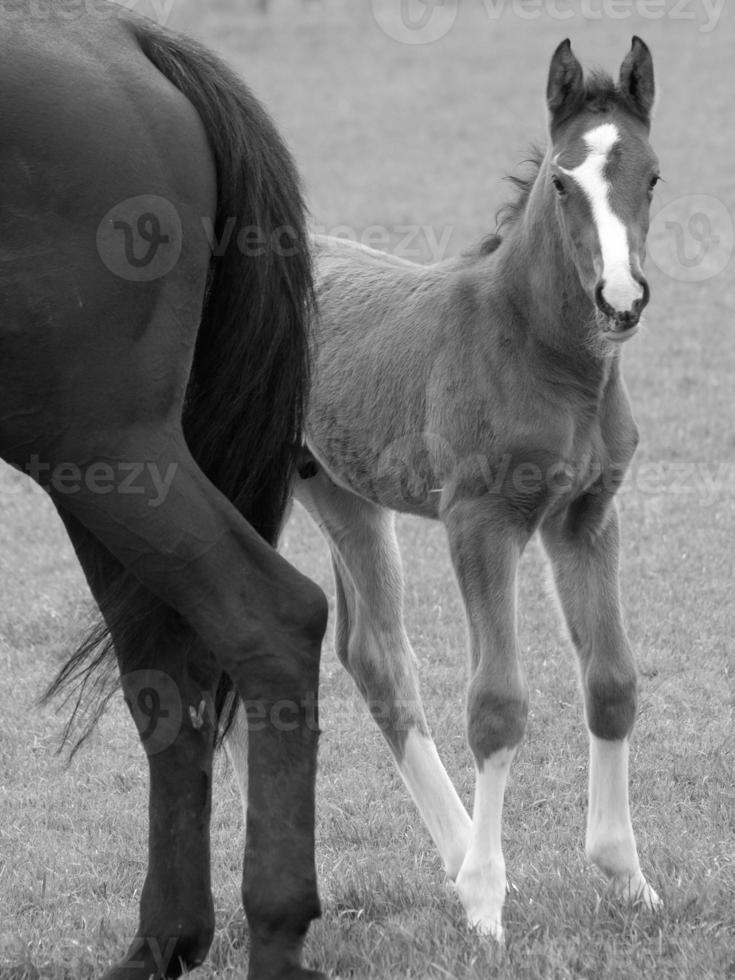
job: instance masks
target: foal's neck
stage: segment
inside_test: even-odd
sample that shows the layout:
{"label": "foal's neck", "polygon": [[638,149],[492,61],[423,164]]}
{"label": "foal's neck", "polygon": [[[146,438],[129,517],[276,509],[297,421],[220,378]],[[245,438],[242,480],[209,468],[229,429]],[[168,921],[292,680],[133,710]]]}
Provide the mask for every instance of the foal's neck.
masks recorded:
{"label": "foal's neck", "polygon": [[607,377],[615,354],[605,347],[596,330],[594,304],[584,290],[560,229],[555,202],[555,193],[550,183],[547,157],[543,160],[523,211],[518,217],[505,238],[498,259],[503,268],[503,278],[512,292],[527,332],[539,345],[552,351],[557,358],[563,358],[571,370],[576,364],[583,373]]}

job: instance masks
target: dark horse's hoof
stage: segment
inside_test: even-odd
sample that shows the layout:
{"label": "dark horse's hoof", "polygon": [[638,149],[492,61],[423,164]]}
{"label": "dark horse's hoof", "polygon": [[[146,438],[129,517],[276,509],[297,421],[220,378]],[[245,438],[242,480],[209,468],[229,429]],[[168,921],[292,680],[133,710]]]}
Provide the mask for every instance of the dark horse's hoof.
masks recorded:
{"label": "dark horse's hoof", "polygon": [[329,980],[328,976],[323,972],[304,968],[304,967],[293,965],[282,966],[270,971],[266,969],[265,972],[261,969],[251,970],[248,973],[248,980]]}
{"label": "dark horse's hoof", "polygon": [[184,971],[183,967],[179,966],[171,971],[161,972],[158,966],[154,963],[141,964],[137,961],[124,960],[113,966],[102,976],[101,980],[170,980],[181,976]]}
{"label": "dark horse's hoof", "polygon": [[[179,963],[178,968],[170,966],[166,973],[161,973],[158,966],[154,963],[143,963],[137,960],[128,959],[113,967],[104,974],[101,980],[157,980],[164,977],[168,978],[180,976],[183,971]],[[285,971],[265,975],[259,974],[249,974],[249,980],[329,980],[328,976],[323,972],[292,966],[288,966]]]}
{"label": "dark horse's hoof", "polygon": [[[289,967],[286,972],[282,972],[268,976],[267,980],[330,980],[324,972],[307,969],[300,967]],[[248,980],[262,980],[256,975],[252,975]]]}
{"label": "dark horse's hoof", "polygon": [[[203,963],[209,943],[203,946],[194,942],[183,943],[180,938],[171,941],[168,948],[154,940],[135,939],[124,960],[109,969],[100,980],[174,980],[187,970]],[[199,950],[194,951],[197,945]]]}

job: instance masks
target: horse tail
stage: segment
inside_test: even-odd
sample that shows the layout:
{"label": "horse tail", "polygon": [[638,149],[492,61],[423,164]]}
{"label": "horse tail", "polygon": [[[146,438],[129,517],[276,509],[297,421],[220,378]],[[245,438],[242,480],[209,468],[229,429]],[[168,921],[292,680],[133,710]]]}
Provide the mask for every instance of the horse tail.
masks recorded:
{"label": "horse tail", "polygon": [[[182,417],[183,430],[191,454],[205,474],[268,542],[276,542],[289,497],[291,479],[301,436],[309,379],[309,324],[313,306],[313,288],[304,203],[295,164],[269,117],[239,78],[207,49],[188,38],[165,31],[141,18],[127,21],[144,55],[195,106],[206,130],[215,163],[218,193],[208,285]],[[111,557],[90,534],[77,533],[74,547],[93,557],[103,581],[97,583],[96,596],[104,608],[105,622],[95,626],[60,671],[42,700],[64,691],[73,709],[62,740],[78,733],[72,755],[91,733],[118,685],[111,636],[124,637],[125,647],[143,652],[155,649],[158,637],[179,635],[184,646],[199,642],[178,615],[145,589]],[[225,727],[234,712],[231,679],[222,676],[215,703],[219,715],[230,705]],[[257,233],[257,254],[238,246],[239,232]]]}
{"label": "horse tail", "polygon": [[[220,243],[212,257],[209,289],[201,320],[183,422],[190,451],[209,479],[229,498],[255,528],[272,543],[276,540],[289,492],[295,449],[300,443],[308,380],[308,325],[312,296],[311,264],[299,178],[293,161],[270,118],[239,78],[206,49],[187,38],[165,32],[152,23],[136,19],[130,22],[143,54],[194,104],[206,129],[215,162],[218,188],[213,241]],[[253,244],[250,252],[238,246],[238,234],[244,230]]]}

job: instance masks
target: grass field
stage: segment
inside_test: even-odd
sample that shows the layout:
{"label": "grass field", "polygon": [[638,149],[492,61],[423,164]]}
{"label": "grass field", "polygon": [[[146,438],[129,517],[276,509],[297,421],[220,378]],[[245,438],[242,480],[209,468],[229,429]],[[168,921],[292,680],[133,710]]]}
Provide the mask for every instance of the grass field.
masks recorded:
{"label": "grass field", "polygon": [[[330,1],[274,0],[266,17],[244,0],[175,0],[168,23],[200,37],[228,58],[270,108],[301,165],[315,226],[385,242],[422,261],[458,251],[492,228],[494,212],[511,190],[499,179],[525,157],[529,142],[543,138],[546,72],[551,51],[568,34],[583,61],[616,70],[636,32],[653,48],[660,98],[653,135],[665,180],[656,193],[648,272],[653,294],[645,331],[625,349],[625,372],[643,439],[621,501],[624,536],[622,582],[627,618],[641,673],[640,712],[633,742],[631,800],[644,870],[665,901],[657,915],[637,915],[609,901],[602,879],[587,867],[582,852],[586,799],[586,739],[572,658],[547,595],[541,551],[533,544],[524,560],[520,605],[523,660],[533,697],[527,736],[514,767],[505,810],[504,840],[511,887],[506,906],[507,946],[504,957],[471,932],[374,726],[328,643],[324,652],[317,856],[324,915],[308,939],[307,960],[337,978],[360,980],[479,980],[487,977],[602,980],[735,978],[735,664],[734,660],[735,444],[732,224],[735,202],[731,125],[735,15],[727,9],[709,31],[710,3],[667,4],[661,20],[643,16],[657,5],[589,2],[568,20],[551,15],[580,4],[506,4],[463,0],[453,27],[436,43],[410,45],[393,40],[379,25],[389,5]],[[55,514],[40,493],[2,469],[0,483],[0,980],[84,980],[99,975],[133,935],[146,858],[146,776],[144,759],[124,710],[117,703],[70,768],[54,753],[62,720],[34,703],[76,635],[90,605],[82,577]],[[471,806],[472,770],[463,735],[464,621],[440,526],[402,518],[399,527],[406,565],[408,627],[420,659],[424,696],[440,751],[464,801]],[[242,845],[238,795],[224,760],[218,764],[212,832],[218,930],[209,962],[192,976],[207,980],[243,977],[247,933],[238,896]],[[285,531],[284,552],[333,595],[326,547],[298,509]]]}

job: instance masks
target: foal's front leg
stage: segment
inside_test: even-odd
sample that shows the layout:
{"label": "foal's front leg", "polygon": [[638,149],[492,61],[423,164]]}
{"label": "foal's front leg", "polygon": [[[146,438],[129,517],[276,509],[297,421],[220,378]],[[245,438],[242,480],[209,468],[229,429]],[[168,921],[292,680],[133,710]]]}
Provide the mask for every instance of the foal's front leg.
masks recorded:
{"label": "foal's front leg", "polygon": [[486,499],[456,502],[443,518],[448,534],[452,559],[465,606],[469,629],[471,677],[468,693],[468,740],[476,763],[476,784],[470,844],[457,879],[457,890],[472,925],[499,941],[503,941],[502,912],[506,889],[505,863],[502,851],[501,829],[504,792],[511,763],[525,729],[528,703],[526,688],[518,661],[516,621],[516,575],[518,561],[528,533],[496,510],[503,504]]}
{"label": "foal's front leg", "polygon": [[628,762],[629,740],[636,714],[636,669],[622,622],[618,575],[619,551],[619,522],[614,502],[605,510],[605,501],[592,498],[577,505],[577,511],[548,520],[542,530],[543,541],[551,561],[562,608],[580,663],[586,717],[590,739],[589,804],[585,852],[611,881],[616,893],[653,908],[660,900],[641,872],[628,802]]}

